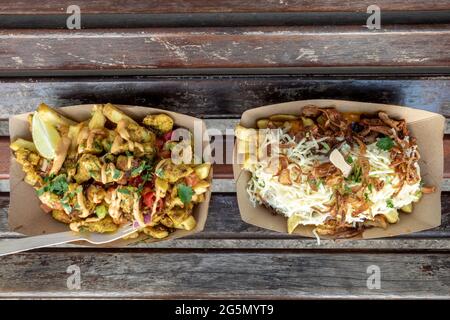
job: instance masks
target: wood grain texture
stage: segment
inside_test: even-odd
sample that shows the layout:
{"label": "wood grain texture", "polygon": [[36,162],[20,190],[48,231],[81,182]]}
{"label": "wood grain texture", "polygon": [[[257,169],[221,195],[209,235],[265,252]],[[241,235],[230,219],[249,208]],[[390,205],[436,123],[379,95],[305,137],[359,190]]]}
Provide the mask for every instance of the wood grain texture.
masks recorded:
{"label": "wood grain texture", "polygon": [[[146,1],[130,0],[126,1],[114,0],[110,1],[100,0],[78,0],[77,5],[81,8],[82,12],[87,14],[118,13],[228,13],[299,12],[366,12],[369,2],[361,0],[351,1],[346,0],[337,2],[332,0],[292,0],[288,1],[268,0],[261,3],[249,0],[228,0],[217,2],[202,0],[170,0],[162,2],[156,0]],[[5,14],[64,14],[68,6],[74,3],[69,0],[44,0],[39,2],[24,0],[15,1],[7,0],[0,2],[0,13]],[[385,12],[391,11],[444,10],[450,10],[450,5],[448,1],[444,0],[423,1],[417,0],[379,0],[375,3]]]}
{"label": "wood grain texture", "polygon": [[448,25],[410,25],[406,26],[384,26],[382,30],[371,30],[358,26],[272,27],[248,28],[177,28],[169,29],[147,28],[142,29],[86,30],[0,30],[0,71],[35,70],[129,70],[204,68],[269,68],[292,67],[328,67],[433,66],[448,66],[450,62],[450,54],[447,49],[450,45],[450,30]]}
{"label": "wood grain texture", "polygon": [[[168,251],[148,250],[128,252],[111,252],[94,250],[81,252],[67,251],[37,252],[13,255],[2,258],[0,278],[0,297],[8,298],[41,297],[60,298],[71,297],[106,298],[126,297],[131,298],[271,298],[275,297],[284,298],[373,298],[449,298],[450,286],[450,258],[448,254],[431,253],[419,254],[405,253],[400,255],[385,253],[378,254],[362,253],[324,253],[318,254],[293,251],[249,251],[239,252],[217,251]],[[80,267],[81,290],[67,290],[67,269],[71,264]],[[371,290],[367,288],[368,266],[379,266],[381,273],[381,290]]]}
{"label": "wood grain texture", "polygon": [[20,78],[16,79],[0,78],[0,111],[0,119],[7,119],[10,115],[33,111],[39,103],[43,102],[56,107],[80,104],[110,102],[120,104],[151,106],[205,118],[239,118],[244,111],[254,107],[290,101],[310,99],[338,99],[399,105],[428,110],[450,116],[450,76],[437,77],[423,76],[356,76],[352,75],[318,76],[285,76],[265,75],[239,76],[230,76],[138,77],[104,78]]}

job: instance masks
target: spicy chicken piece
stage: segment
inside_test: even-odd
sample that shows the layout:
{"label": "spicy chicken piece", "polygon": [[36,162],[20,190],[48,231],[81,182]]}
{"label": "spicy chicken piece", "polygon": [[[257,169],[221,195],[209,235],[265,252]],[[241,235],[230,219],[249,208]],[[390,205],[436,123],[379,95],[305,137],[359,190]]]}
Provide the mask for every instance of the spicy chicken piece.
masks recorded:
{"label": "spicy chicken piece", "polygon": [[92,184],[87,188],[86,192],[87,198],[89,202],[93,203],[98,204],[102,202],[106,194],[106,192],[101,186],[93,184]]}
{"label": "spicy chicken piece", "polygon": [[168,230],[162,225],[159,225],[151,227],[146,227],[141,230],[145,233],[145,234],[157,239],[161,239],[167,237],[169,234]]}
{"label": "spicy chicken piece", "polygon": [[168,132],[172,130],[174,122],[172,118],[169,116],[165,114],[157,114],[155,115],[147,115],[143,120],[143,124],[150,127],[155,130],[163,134]]}
{"label": "spicy chicken piece", "polygon": [[82,229],[91,232],[103,233],[114,232],[118,230],[119,226],[113,222],[112,218],[108,216],[103,219],[99,220],[95,219],[93,219],[90,221],[86,221],[74,222],[70,223],[70,228],[72,231],[79,232],[81,228]]}
{"label": "spicy chicken piece", "polygon": [[174,183],[180,179],[186,177],[191,174],[195,170],[191,166],[184,164],[175,164],[169,159],[165,159],[160,161],[156,167],[156,170],[159,170],[159,174],[157,173],[160,177],[170,183]]}
{"label": "spicy chicken piece", "polygon": [[73,217],[72,217],[69,215],[63,210],[52,210],[52,212],[51,213],[53,218],[58,221],[67,224],[71,224],[69,223],[73,222]]}
{"label": "spicy chicken piece", "polygon": [[29,184],[33,186],[39,186],[43,184],[42,177],[37,173],[37,168],[40,162],[41,158],[38,154],[27,149],[20,148],[15,152],[15,156],[18,163],[22,165],[23,170],[26,174],[24,181]]}
{"label": "spicy chicken piece", "polygon": [[101,180],[101,164],[99,158],[94,155],[90,154],[83,154],[78,162],[78,167],[76,175],[74,177],[77,183],[82,183],[88,180],[92,177],[94,180],[99,181]]}

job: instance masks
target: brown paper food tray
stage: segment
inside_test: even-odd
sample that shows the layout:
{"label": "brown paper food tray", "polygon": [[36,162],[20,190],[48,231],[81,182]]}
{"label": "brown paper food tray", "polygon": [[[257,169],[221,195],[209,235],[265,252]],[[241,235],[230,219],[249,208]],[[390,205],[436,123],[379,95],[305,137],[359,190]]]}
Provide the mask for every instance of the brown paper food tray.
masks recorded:
{"label": "brown paper food tray", "polygon": [[[29,236],[69,231],[68,225],[59,222],[55,220],[48,214],[44,213],[39,206],[40,202],[34,189],[23,181],[24,175],[21,167],[11,154],[10,177],[10,204],[8,220],[10,230]],[[202,125],[202,134],[206,134],[206,124],[200,119],[185,115],[160,109],[144,107],[119,105],[114,105],[139,122],[148,114],[161,113],[167,114],[173,118],[176,126],[187,128],[192,132],[194,131],[194,121],[201,121]],[[197,222],[196,226],[192,231],[181,230],[177,230],[164,239],[149,239],[145,241],[151,242],[168,240],[188,236],[202,231],[206,222],[211,194],[210,188],[205,195],[205,201],[194,208],[193,214]],[[9,123],[11,142],[20,137],[31,141],[31,135],[26,117],[31,113],[10,116]],[[76,121],[84,121],[90,117],[91,110],[94,104],[86,104],[59,108],[58,112]],[[103,245],[94,245],[104,247],[122,247],[149,238],[145,235],[141,235],[139,238],[126,240],[122,239]],[[210,183],[212,179],[212,168],[208,177]],[[78,244],[93,246],[85,241]],[[203,148],[207,145],[208,141],[203,141]]]}
{"label": "brown paper food tray", "polygon": [[[390,224],[387,229],[376,228],[366,229],[361,235],[352,239],[363,238],[367,239],[394,236],[425,230],[439,226],[441,222],[441,186],[443,179],[443,139],[445,118],[438,114],[427,111],[414,109],[400,106],[338,100],[303,100],[260,107],[249,110],[243,113],[240,123],[243,127],[256,128],[256,121],[261,118],[265,118],[275,114],[290,114],[299,115],[303,107],[307,105],[315,105],[321,107],[336,107],[339,111],[367,113],[372,114],[378,111],[386,111],[390,117],[406,120],[412,136],[416,137],[421,157],[419,162],[422,177],[426,184],[436,186],[436,192],[424,195],[419,202],[415,203],[412,214],[401,213],[399,222],[395,224]],[[241,165],[235,162],[233,168],[236,184],[238,203],[242,220],[253,225],[270,230],[287,233],[287,219],[283,216],[274,214],[271,210],[263,206],[254,207],[249,200],[246,187],[250,177],[250,173],[242,169]],[[314,237],[311,226],[298,226],[293,234],[309,237]],[[233,158],[236,159],[236,153]]]}

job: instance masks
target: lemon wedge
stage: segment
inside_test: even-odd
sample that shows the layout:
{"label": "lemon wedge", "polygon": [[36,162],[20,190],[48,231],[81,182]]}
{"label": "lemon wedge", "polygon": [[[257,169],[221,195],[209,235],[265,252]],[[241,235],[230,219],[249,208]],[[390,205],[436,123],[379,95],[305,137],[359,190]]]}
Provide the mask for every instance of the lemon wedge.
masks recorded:
{"label": "lemon wedge", "polygon": [[56,149],[61,139],[60,135],[56,128],[42,120],[38,112],[34,112],[32,123],[32,135],[33,141],[39,154],[45,158],[50,159],[54,159],[56,155]]}

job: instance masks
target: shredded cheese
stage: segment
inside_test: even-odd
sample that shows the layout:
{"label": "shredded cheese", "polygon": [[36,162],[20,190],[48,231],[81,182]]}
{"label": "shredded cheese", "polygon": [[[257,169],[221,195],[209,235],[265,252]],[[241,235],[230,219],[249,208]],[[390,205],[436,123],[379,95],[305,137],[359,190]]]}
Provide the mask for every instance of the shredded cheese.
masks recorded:
{"label": "shredded cheese", "polygon": [[[260,130],[258,151],[259,159],[246,167],[252,174],[247,189],[252,204],[266,204],[282,215],[289,217],[296,215],[301,218],[300,225],[321,225],[330,217],[329,206],[334,199],[333,188],[322,183],[313,190],[308,182],[308,174],[315,165],[330,161],[324,148],[320,148],[330,137],[324,137],[317,139],[308,135],[299,142],[295,142],[293,138],[281,129],[275,130]],[[369,177],[375,177],[382,181],[384,185],[379,191],[373,187],[365,196],[370,205],[369,209],[357,214],[346,214],[345,221],[352,224],[374,218],[377,214],[386,214],[418,200],[420,196],[420,183],[409,185],[404,183],[398,191],[400,179],[391,165],[390,153],[377,147],[375,142],[366,146],[366,151],[364,155],[368,160],[370,168]],[[286,155],[290,162],[301,167],[300,179],[290,185],[285,185],[279,182],[277,177],[274,173],[267,169],[273,159],[282,154]],[[344,142],[338,149],[344,156],[350,156],[356,164],[360,154],[358,146],[351,146]],[[261,158],[261,149],[271,148],[271,157]],[[348,204],[347,212],[352,213],[356,210]],[[287,148],[280,148],[280,144],[284,144]],[[416,164],[419,176],[420,172],[417,164]],[[411,153],[416,150],[406,150]]]}

